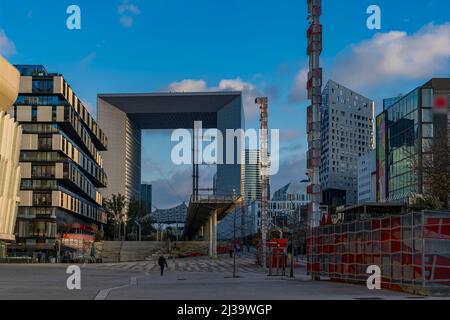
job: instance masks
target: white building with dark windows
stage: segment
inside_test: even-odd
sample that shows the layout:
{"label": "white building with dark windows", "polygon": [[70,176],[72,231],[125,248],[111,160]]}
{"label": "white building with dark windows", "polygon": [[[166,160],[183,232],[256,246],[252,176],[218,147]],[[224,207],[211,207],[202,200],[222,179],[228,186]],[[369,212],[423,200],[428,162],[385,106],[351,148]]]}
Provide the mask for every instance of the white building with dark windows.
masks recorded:
{"label": "white building with dark windows", "polygon": [[357,168],[358,158],[373,148],[374,140],[374,102],[358,93],[349,89],[334,81],[329,80],[323,91],[323,104],[321,110],[321,156],[320,179],[323,191],[323,204],[333,207],[344,205],[356,204],[358,200],[357,183]]}
{"label": "white building with dark windows", "polygon": [[365,154],[358,158],[358,203],[376,202],[376,150],[371,150]]}
{"label": "white building with dark windows", "polygon": [[248,202],[257,200],[261,200],[261,159],[259,150],[245,149],[245,200]]}
{"label": "white building with dark windows", "polygon": [[[261,200],[262,188],[261,163],[261,153],[259,149],[245,149],[245,199],[247,203],[251,203],[252,201]],[[270,196],[270,176],[266,179],[268,179],[269,192],[268,193]],[[268,154],[269,168],[270,171],[270,154]]]}

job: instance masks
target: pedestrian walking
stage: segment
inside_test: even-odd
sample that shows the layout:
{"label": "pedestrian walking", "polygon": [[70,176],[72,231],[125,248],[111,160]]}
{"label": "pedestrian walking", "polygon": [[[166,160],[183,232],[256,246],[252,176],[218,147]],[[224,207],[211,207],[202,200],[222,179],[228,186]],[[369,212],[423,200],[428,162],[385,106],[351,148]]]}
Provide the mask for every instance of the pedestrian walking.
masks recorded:
{"label": "pedestrian walking", "polygon": [[168,266],[166,259],[165,260],[164,256],[160,256],[158,262],[158,263],[160,267],[161,272],[161,276],[163,276],[164,270],[165,267],[169,267]]}

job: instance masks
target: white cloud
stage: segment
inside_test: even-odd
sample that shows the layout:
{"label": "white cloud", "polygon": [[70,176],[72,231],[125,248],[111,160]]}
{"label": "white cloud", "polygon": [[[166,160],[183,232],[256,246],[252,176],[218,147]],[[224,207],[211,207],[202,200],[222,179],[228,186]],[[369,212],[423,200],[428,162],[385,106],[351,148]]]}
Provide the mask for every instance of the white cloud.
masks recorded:
{"label": "white cloud", "polygon": [[333,73],[333,78],[355,88],[365,87],[394,81],[400,79],[417,79],[436,76],[447,76],[450,58],[450,22],[440,25],[428,24],[417,32],[410,35],[402,31],[393,31],[375,34],[371,39],[356,44],[345,50],[338,56]]}
{"label": "white cloud", "polygon": [[0,29],[0,53],[6,56],[14,54],[16,52],[16,48],[14,42],[8,38],[4,30],[2,29]]}
{"label": "white cloud", "polygon": [[129,12],[136,15],[140,14],[140,8],[135,5],[128,2],[130,1],[124,1],[118,8],[118,12],[121,14],[125,14],[123,13]]}
{"label": "white cloud", "polygon": [[187,79],[177,82],[171,83],[166,89],[167,91],[182,92],[196,92],[219,91],[242,91],[244,111],[247,118],[252,118],[259,114],[259,110],[254,101],[256,97],[262,95],[257,86],[249,82],[244,81],[238,77],[234,79],[222,79],[217,86],[209,87],[204,80]]}
{"label": "white cloud", "polygon": [[132,17],[124,15],[120,17],[120,21],[121,25],[127,28],[131,28],[133,24],[134,21]]}
{"label": "white cloud", "polygon": [[96,51],[92,52],[81,60],[80,63],[81,66],[84,67],[88,66],[89,65],[96,59],[97,55]]}
{"label": "white cloud", "polygon": [[306,99],[307,97],[307,92],[306,85],[308,73],[308,68],[301,68],[297,73],[294,79],[294,83],[291,89],[291,91],[288,98],[290,102],[300,102]]}
{"label": "white cloud", "polygon": [[129,2],[129,0],[124,0],[118,7],[118,12],[120,16],[119,22],[120,20],[121,25],[127,28],[131,28],[134,22],[134,20],[133,16],[139,15],[141,13],[140,8],[136,5]]}
{"label": "white cloud", "polygon": [[177,92],[203,92],[207,91],[207,86],[205,81],[203,80],[198,80],[186,79],[179,82],[174,82],[169,85],[167,89],[170,91]]}
{"label": "white cloud", "polygon": [[255,98],[262,95],[259,89],[253,84],[249,82],[242,81],[239,77],[235,79],[225,79],[220,81],[219,84],[218,89],[222,91],[242,91],[243,95],[243,101],[244,111],[247,118],[253,118],[259,114],[259,109],[255,102]]}
{"label": "white cloud", "polygon": [[299,139],[302,135],[302,133],[300,130],[284,128],[281,128],[280,131],[280,138],[281,140],[290,141]]}

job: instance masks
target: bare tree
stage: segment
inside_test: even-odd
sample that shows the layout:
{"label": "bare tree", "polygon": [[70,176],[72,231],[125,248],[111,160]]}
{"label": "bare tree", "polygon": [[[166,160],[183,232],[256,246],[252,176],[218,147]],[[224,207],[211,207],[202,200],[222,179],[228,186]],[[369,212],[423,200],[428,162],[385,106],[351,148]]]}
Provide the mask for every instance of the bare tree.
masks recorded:
{"label": "bare tree", "polygon": [[422,179],[422,193],[414,196],[412,200],[412,207],[419,209],[429,209],[442,210],[450,208],[450,145],[447,135],[436,135],[433,139],[423,142],[422,149],[422,157],[412,157],[411,165],[416,175]]}
{"label": "bare tree", "polygon": [[[106,212],[108,216],[108,223],[113,224],[115,228],[114,237],[115,240],[119,239],[120,241],[121,235],[121,225],[125,222],[126,218],[125,210],[127,203],[125,196],[120,194],[112,195],[110,199],[108,198],[104,199],[104,207]],[[125,235],[125,229],[124,232]]]}

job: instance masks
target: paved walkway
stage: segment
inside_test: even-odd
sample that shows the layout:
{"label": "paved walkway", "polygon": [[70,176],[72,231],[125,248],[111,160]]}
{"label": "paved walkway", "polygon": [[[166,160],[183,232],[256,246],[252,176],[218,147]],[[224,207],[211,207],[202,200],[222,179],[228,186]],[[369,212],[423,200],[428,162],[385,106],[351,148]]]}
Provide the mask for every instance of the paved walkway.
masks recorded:
{"label": "paved walkway", "polygon": [[[233,259],[226,255],[221,255],[216,259],[212,259],[208,257],[197,257],[174,259],[167,259],[169,268],[168,271],[183,272],[232,272],[233,268]],[[127,263],[107,263],[98,265],[98,269],[108,269],[128,271],[139,272],[155,273],[159,272],[159,267],[155,258],[155,261],[129,262]],[[237,256],[236,257],[236,264],[238,272],[247,273],[260,273],[265,271],[260,266],[255,264],[255,258],[253,254],[242,254]]]}
{"label": "paved walkway", "polygon": [[326,299],[418,299],[409,294],[384,290],[368,290],[365,286],[321,281],[311,281],[305,273],[305,268],[296,268],[294,279],[276,276],[268,277],[263,269],[255,264],[254,256],[244,255],[237,258],[237,278],[233,278],[233,259],[224,254],[217,259],[201,257],[168,260],[169,268],[162,277],[154,261],[147,261],[127,263],[90,264],[81,266],[81,290],[67,290],[66,281],[69,276],[66,272],[68,265],[56,264],[34,264],[26,265],[0,264],[0,299],[168,299],[191,300],[195,299],[210,300],[222,299],[226,300],[255,299],[253,300]]}

